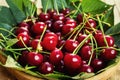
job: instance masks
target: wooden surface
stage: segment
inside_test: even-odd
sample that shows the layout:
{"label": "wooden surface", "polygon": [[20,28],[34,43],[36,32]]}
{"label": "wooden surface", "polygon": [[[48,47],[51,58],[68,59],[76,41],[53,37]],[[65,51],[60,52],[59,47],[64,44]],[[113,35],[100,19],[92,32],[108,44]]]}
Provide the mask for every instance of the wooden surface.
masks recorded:
{"label": "wooden surface", "polygon": [[[114,23],[117,24],[119,21],[120,23],[120,0],[102,0],[110,4],[114,4],[115,5],[114,12],[115,16],[114,14],[115,18],[114,17],[115,21]],[[0,80],[16,80],[15,77],[13,77],[10,73],[6,71],[6,69],[1,66],[0,67]],[[114,74],[109,80],[120,80],[120,67],[119,67]],[[6,0],[0,0],[0,5],[7,5],[5,1]]]}

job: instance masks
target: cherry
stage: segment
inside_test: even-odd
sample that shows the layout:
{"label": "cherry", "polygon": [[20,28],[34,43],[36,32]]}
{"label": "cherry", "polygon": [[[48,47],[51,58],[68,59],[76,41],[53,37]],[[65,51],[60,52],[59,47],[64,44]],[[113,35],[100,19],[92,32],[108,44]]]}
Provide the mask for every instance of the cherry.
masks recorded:
{"label": "cherry", "polygon": [[17,35],[20,33],[21,33],[25,32],[29,34],[29,31],[27,27],[18,27],[16,31],[15,32],[16,36]]}
{"label": "cherry", "polygon": [[115,58],[116,58],[117,52],[116,50],[111,47],[103,49],[100,55],[101,58],[105,60],[111,60]]}
{"label": "cherry", "polygon": [[114,38],[113,37],[108,35],[104,35],[104,36],[99,36],[99,40],[97,40],[97,42],[98,46],[102,46],[100,47],[105,46],[106,46],[106,44],[104,40],[104,37],[105,37],[107,43],[109,47],[113,47],[114,45]]}
{"label": "cherry", "polygon": [[74,70],[78,69],[81,65],[82,61],[80,56],[73,54],[69,53],[71,54],[66,54],[64,57],[64,63],[65,67],[69,70]]}
{"label": "cherry", "polygon": [[55,32],[61,32],[63,25],[64,25],[63,21],[59,20],[58,20],[54,22],[52,27],[54,28],[52,30]]}
{"label": "cherry", "polygon": [[25,22],[21,22],[18,26],[20,27],[24,27],[28,29],[30,28],[28,27],[30,27],[28,23]]}
{"label": "cherry", "polygon": [[64,72],[64,62],[65,61],[61,60],[58,65],[55,65],[55,70],[60,72]]}
{"label": "cherry", "polygon": [[64,8],[66,9],[62,9],[61,12],[62,13],[65,15],[69,14],[70,13],[70,9],[68,8]]}
{"label": "cherry", "polygon": [[50,20],[50,14],[48,13],[42,13],[44,12],[40,13],[39,17],[40,21],[46,22],[44,21]]}
{"label": "cherry", "polygon": [[65,44],[66,41],[64,40],[60,40],[57,45],[58,49],[59,48],[64,44]]}
{"label": "cherry", "polygon": [[60,49],[57,49],[53,50],[50,54],[50,62],[54,65],[58,65],[61,61],[63,58],[63,54],[61,50]]}
{"label": "cherry", "polygon": [[66,24],[70,24],[75,27],[76,27],[77,24],[75,20],[70,18],[71,19],[66,19],[68,20],[64,23]]}
{"label": "cherry", "polygon": [[101,60],[97,58],[96,57],[93,61],[92,59],[91,66],[93,67],[94,71],[97,71],[103,68],[104,67],[104,63],[103,60]]}
{"label": "cherry", "polygon": [[51,51],[55,49],[57,45],[57,41],[55,37],[54,36],[50,36],[48,37],[44,37],[43,42],[42,40],[42,45],[44,49],[49,50]]}
{"label": "cherry", "polygon": [[87,27],[85,28],[91,29],[92,28],[96,28],[97,24],[95,20],[91,19],[88,19],[88,23],[87,21],[85,25]]}
{"label": "cherry", "polygon": [[42,34],[43,31],[45,27],[45,23],[43,22],[37,22],[32,26],[32,31],[36,34],[38,35]]}
{"label": "cherry", "polygon": [[[77,40],[80,44],[87,36],[86,34],[82,34],[80,33],[77,38]],[[89,39],[85,41],[84,45],[88,45],[90,43],[90,39]]]}
{"label": "cherry", "polygon": [[49,20],[45,21],[46,26],[47,24],[47,29],[51,29],[52,25],[52,20]]}
{"label": "cherry", "polygon": [[94,37],[97,42],[99,42],[100,38],[100,36],[103,36],[103,33],[99,30],[98,30],[94,33]]}
{"label": "cherry", "polygon": [[48,37],[52,36],[55,37],[55,40],[58,41],[58,36],[53,32],[47,32],[44,36],[44,37]]}
{"label": "cherry", "polygon": [[[40,43],[39,46],[40,44],[39,48],[38,46],[39,40],[40,39],[33,39],[31,42],[31,46],[34,50],[39,49],[41,49],[42,48]],[[40,47],[41,47],[41,48],[40,48]]]}
{"label": "cherry", "polygon": [[81,72],[85,72],[90,73],[94,72],[94,70],[90,65],[86,64],[82,65],[82,66],[79,71]]}
{"label": "cherry", "polygon": [[65,17],[64,14],[60,13],[61,14],[57,14],[53,15],[53,20],[55,21],[59,20],[64,21]]}
{"label": "cherry", "polygon": [[78,14],[77,16],[77,20],[78,24],[82,23],[83,21],[83,15],[82,14]]}
{"label": "cherry", "polygon": [[46,74],[53,73],[54,69],[53,65],[52,64],[48,62],[46,62],[42,63],[43,64],[39,67],[39,71],[43,74]]}
{"label": "cherry", "polygon": [[78,41],[71,39],[68,40],[67,39],[64,46],[67,51],[72,53],[79,44]]}
{"label": "cherry", "polygon": [[69,24],[65,24],[62,29],[62,34],[64,35],[74,30],[75,27],[73,25]]}
{"label": "cherry", "polygon": [[89,60],[92,55],[92,59],[96,58],[95,57],[95,52],[92,53],[92,47],[88,45],[86,45],[82,47],[79,54],[80,54],[81,58],[84,60]]}
{"label": "cherry", "polygon": [[40,66],[38,65],[42,64],[43,60],[43,57],[41,53],[33,52],[29,52],[27,55],[27,61],[29,65],[34,66]]}
{"label": "cherry", "polygon": [[57,11],[52,9],[48,9],[47,11],[50,15],[52,19],[53,17],[53,16],[57,14]]}
{"label": "cherry", "polygon": [[[17,37],[17,38],[19,41],[17,43],[18,47],[25,47],[24,44],[27,45],[29,44],[30,36],[25,32],[21,33],[19,33]],[[22,41],[23,41],[23,42],[22,43]]]}

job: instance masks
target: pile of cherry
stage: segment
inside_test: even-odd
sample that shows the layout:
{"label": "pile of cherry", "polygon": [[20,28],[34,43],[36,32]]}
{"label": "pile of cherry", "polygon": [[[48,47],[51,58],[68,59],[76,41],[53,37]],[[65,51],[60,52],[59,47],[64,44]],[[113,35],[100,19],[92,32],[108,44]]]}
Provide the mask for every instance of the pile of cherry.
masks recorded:
{"label": "pile of cherry", "polygon": [[[107,62],[115,58],[116,58],[117,52],[114,47],[114,40],[112,36],[106,35],[100,30],[95,29],[97,25],[98,27],[97,21],[91,18],[85,19],[84,19],[82,14],[78,14],[76,18],[73,19],[69,17],[70,9],[66,8],[59,13],[58,14],[56,10],[48,10],[47,13],[42,12],[34,22],[30,21],[26,22],[22,22],[17,26],[20,26],[16,29],[15,34],[16,34],[19,41],[16,43],[17,47],[22,48],[26,48],[26,50],[21,51],[21,55],[18,60],[19,63],[24,66],[27,65],[31,66],[35,66],[38,67],[34,70],[36,70],[43,74],[53,73],[55,71],[62,72],[69,75],[75,75],[81,72],[85,72],[89,73],[96,72],[104,68],[105,67]],[[27,47],[32,47],[32,49],[28,49]]]}

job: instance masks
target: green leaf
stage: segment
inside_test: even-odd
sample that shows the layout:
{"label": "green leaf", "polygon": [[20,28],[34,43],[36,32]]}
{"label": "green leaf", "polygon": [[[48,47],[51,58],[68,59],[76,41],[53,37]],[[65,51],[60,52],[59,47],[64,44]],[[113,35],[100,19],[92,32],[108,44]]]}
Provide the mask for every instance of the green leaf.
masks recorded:
{"label": "green leaf", "polygon": [[114,37],[115,43],[119,48],[120,46],[120,34],[119,36],[120,32],[120,23],[116,24],[118,25],[113,26],[105,32],[105,34],[110,35],[112,35]]}
{"label": "green leaf", "polygon": [[105,3],[100,0],[93,0],[95,1],[91,0],[82,0],[82,8],[83,12],[94,14],[98,14],[102,13],[111,7],[112,6]]}
{"label": "green leaf", "polygon": [[18,42],[18,39],[16,38],[12,39],[10,39],[6,41],[7,45],[7,47],[8,47],[12,46]]}
{"label": "green leaf", "polygon": [[12,28],[13,27],[9,25],[4,23],[0,23],[0,33],[1,33],[5,36],[9,34],[9,33],[3,30],[4,29],[8,30],[9,32]]}
{"label": "green leaf", "polygon": [[11,17],[14,17],[16,22],[19,23],[23,21],[26,17],[24,13],[14,4],[12,0],[6,0],[8,4],[12,14],[14,15]]}
{"label": "green leaf", "polygon": [[113,10],[114,12],[114,7],[105,12],[105,14],[102,20],[103,21],[110,24],[112,27],[114,24],[114,14]]}
{"label": "green leaf", "polygon": [[0,6],[0,23],[5,23],[11,25],[15,25],[17,23],[14,18],[9,8],[8,7]]}

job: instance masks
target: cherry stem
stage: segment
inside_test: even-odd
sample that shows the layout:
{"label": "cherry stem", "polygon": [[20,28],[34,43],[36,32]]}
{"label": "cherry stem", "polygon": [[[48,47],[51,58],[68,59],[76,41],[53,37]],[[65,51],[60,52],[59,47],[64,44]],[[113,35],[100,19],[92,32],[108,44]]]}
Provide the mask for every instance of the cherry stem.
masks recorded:
{"label": "cherry stem", "polygon": [[59,12],[57,2],[58,1],[54,0],[55,2],[55,3],[57,14],[59,14]]}
{"label": "cherry stem", "polygon": [[46,6],[45,9],[45,15],[47,13],[48,5],[48,4],[50,0],[47,0]]}
{"label": "cherry stem", "polygon": [[77,54],[78,53],[80,48],[84,45],[85,41],[89,39],[90,36],[92,36],[92,34],[89,34],[81,43],[77,46],[73,52],[73,54]]}
{"label": "cherry stem", "polygon": [[90,63],[91,63],[94,51],[94,45],[93,40],[93,36],[90,36],[91,41],[92,45],[92,49],[89,61],[88,60],[88,65],[90,65]]}
{"label": "cherry stem", "polygon": [[62,6],[65,11],[65,7],[63,3],[63,0],[61,0]]}
{"label": "cherry stem", "polygon": [[[26,48],[22,48],[14,49],[13,48],[11,49],[5,48],[5,50],[7,50],[18,51],[26,50]],[[32,49],[32,47],[29,47],[29,49]]]}
{"label": "cherry stem", "polygon": [[109,47],[106,39],[104,35],[105,35],[104,32],[102,24],[100,19],[98,15],[97,18],[100,26],[100,28],[103,34],[104,41],[107,47]]}

